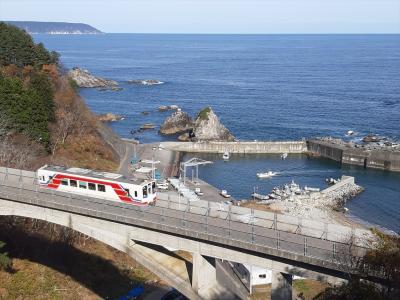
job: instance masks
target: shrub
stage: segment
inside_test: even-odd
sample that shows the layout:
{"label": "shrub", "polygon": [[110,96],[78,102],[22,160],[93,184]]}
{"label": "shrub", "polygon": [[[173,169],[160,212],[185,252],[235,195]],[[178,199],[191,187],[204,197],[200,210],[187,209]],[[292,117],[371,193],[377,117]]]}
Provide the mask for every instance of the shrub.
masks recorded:
{"label": "shrub", "polygon": [[5,252],[4,248],[6,244],[4,242],[0,241],[0,270],[8,270],[11,268],[12,264],[11,260],[9,257],[7,252]]}

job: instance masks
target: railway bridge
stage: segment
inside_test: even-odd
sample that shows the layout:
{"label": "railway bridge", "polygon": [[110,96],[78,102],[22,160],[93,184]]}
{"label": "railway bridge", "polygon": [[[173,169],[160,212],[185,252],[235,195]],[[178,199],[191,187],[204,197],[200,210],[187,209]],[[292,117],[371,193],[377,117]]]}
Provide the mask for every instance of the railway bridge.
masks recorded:
{"label": "railway bridge", "polygon": [[[161,194],[156,206],[139,207],[128,204],[43,189],[37,185],[35,172],[0,167],[0,215],[19,216],[43,220],[64,226],[98,240],[126,253],[191,299],[231,299],[238,296],[244,298],[231,289],[227,289],[221,278],[219,261],[223,260],[257,266],[273,270],[272,299],[292,299],[291,279],[293,275],[334,283],[346,279],[350,271],[347,258],[363,257],[367,250],[359,243],[359,238],[368,233],[362,230],[290,217],[273,213],[258,211],[222,204],[203,201],[191,202]],[[183,261],[175,255],[174,250],[182,250],[192,253],[192,261]]]}

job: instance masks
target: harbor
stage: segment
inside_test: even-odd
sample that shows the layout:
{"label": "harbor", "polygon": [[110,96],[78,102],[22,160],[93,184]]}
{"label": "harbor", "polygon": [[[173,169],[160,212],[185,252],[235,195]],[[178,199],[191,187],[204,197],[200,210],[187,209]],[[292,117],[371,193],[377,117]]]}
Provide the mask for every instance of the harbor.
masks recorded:
{"label": "harbor", "polygon": [[[158,182],[158,198],[163,201],[173,199],[177,202],[179,206],[188,203],[192,204],[209,202],[222,207],[227,205],[245,207],[257,210],[268,211],[289,216],[361,228],[365,225],[356,224],[352,218],[346,217],[348,204],[346,200],[356,196],[362,189],[355,182],[355,178],[351,176],[344,176],[335,184],[328,187],[324,177],[322,185],[301,180],[303,176],[307,178],[307,172],[300,173],[295,177],[300,179],[301,186],[296,181],[286,180],[284,184],[276,185],[275,182],[282,182],[282,177],[287,178],[293,176],[285,176],[285,172],[281,172],[269,179],[257,179],[261,183],[272,181],[268,186],[272,186],[269,191],[264,189],[259,191],[255,200],[256,188],[250,185],[246,186],[247,179],[243,178],[241,190],[249,191],[242,197],[236,193],[236,189],[232,188],[232,183],[239,182],[234,178],[228,185],[215,184],[215,180],[207,180],[210,171],[218,170],[216,176],[221,171],[220,167],[229,168],[230,164],[239,162],[234,154],[228,161],[223,159],[222,154],[218,154],[219,160],[215,161],[215,156],[200,155],[201,159],[170,150],[162,143],[135,145],[136,151],[135,162],[129,169],[132,175],[137,177],[148,176],[148,179],[155,175]],[[198,165],[192,163],[188,169],[183,172],[183,164],[194,160],[195,158]],[[273,159],[283,165],[288,163],[276,154]],[[294,157],[289,155],[288,160],[299,159],[298,153]],[[147,174],[138,170],[146,168]],[[255,171],[252,178],[258,178]],[[220,176],[219,182],[225,176]],[[229,177],[222,181],[226,183]],[[331,175],[328,169],[326,174]],[[322,171],[318,176],[323,176]]]}

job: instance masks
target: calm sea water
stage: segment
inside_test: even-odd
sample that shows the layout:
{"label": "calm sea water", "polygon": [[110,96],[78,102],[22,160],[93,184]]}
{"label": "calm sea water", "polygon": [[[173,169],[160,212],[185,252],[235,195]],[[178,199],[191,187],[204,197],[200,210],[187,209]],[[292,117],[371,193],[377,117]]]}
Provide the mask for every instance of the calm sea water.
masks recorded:
{"label": "calm sea water", "polygon": [[[69,68],[76,66],[86,68],[96,75],[117,80],[124,89],[120,91],[99,91],[95,89],[82,89],[81,94],[91,109],[98,113],[111,112],[124,115],[126,119],[111,125],[122,137],[132,137],[130,132],[148,121],[160,125],[168,114],[155,111],[159,105],[176,104],[194,116],[203,106],[211,105],[226,126],[240,139],[298,139],[305,137],[330,135],[340,137],[350,129],[358,132],[356,139],[367,133],[372,132],[399,139],[400,132],[400,35],[161,35],[105,34],[107,35],[69,36],[34,35],[35,39],[44,43],[48,48],[60,52],[64,65]],[[276,156],[237,156],[227,163],[223,163],[218,156],[207,156],[216,163],[202,169],[200,174],[206,180],[220,188],[226,188],[237,198],[249,197],[254,186],[259,186],[259,190],[267,192],[275,185],[284,183],[294,179],[300,183],[312,186],[323,186],[325,178],[346,174],[355,176],[357,181],[366,188],[364,193],[350,202],[348,206],[354,216],[396,231],[400,231],[400,175],[386,172],[343,167],[333,162],[310,159],[300,156],[281,161]],[[266,169],[280,171],[282,175],[269,181],[258,181],[254,173]],[[166,83],[155,86],[130,85],[126,81],[133,79],[157,79]],[[142,142],[158,141],[165,139],[154,131],[138,135]],[[146,116],[142,115],[143,110],[151,113]]]}

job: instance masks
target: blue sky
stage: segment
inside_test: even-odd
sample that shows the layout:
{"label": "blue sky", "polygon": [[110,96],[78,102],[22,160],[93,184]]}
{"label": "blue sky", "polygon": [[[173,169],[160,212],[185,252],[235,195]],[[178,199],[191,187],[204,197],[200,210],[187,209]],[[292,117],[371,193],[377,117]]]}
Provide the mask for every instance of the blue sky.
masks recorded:
{"label": "blue sky", "polygon": [[62,21],[87,23],[105,32],[166,33],[400,33],[400,0],[96,0],[0,0],[0,20]]}

